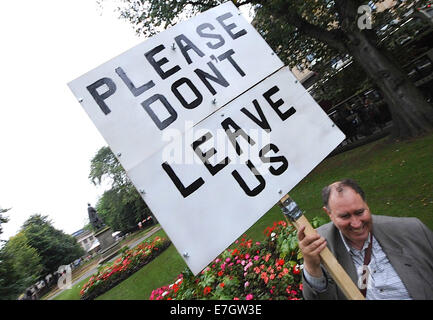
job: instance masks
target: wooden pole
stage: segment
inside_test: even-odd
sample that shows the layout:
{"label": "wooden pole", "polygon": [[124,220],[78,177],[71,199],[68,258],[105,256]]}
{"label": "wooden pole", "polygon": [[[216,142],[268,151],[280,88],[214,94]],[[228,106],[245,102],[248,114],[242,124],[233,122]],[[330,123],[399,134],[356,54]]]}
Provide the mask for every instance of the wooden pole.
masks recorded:
{"label": "wooden pole", "polygon": [[[339,263],[327,246],[321,251],[320,255],[322,262],[326,269],[349,300],[365,300],[359,289]],[[303,215],[301,211],[294,201],[287,195],[279,200],[279,205],[282,209],[284,215],[288,217],[290,221],[298,231],[303,226],[305,226],[305,235],[317,234],[317,232],[311,225],[307,218]]]}

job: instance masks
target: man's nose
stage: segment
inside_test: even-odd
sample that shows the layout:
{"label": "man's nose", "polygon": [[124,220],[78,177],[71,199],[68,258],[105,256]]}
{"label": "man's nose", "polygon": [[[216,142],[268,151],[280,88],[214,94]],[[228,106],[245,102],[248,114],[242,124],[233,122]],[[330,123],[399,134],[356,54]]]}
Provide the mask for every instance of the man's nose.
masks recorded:
{"label": "man's nose", "polygon": [[352,228],[356,229],[360,227],[361,227],[362,223],[361,218],[360,220],[357,216],[351,218],[350,224]]}

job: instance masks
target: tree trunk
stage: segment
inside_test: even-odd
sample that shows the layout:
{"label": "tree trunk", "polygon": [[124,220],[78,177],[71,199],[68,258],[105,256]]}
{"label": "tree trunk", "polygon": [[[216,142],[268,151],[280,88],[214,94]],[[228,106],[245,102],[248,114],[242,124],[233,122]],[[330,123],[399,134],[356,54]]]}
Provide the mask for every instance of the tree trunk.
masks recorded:
{"label": "tree trunk", "polygon": [[401,139],[413,137],[420,135],[424,133],[433,131],[433,106],[428,103],[422,94],[409,79],[403,71],[392,63],[380,50],[371,43],[364,32],[359,31],[355,31],[348,35],[350,40],[347,45],[347,49],[357,63],[358,62],[369,76],[379,88],[382,93],[391,113],[393,121],[392,137],[396,139]]}

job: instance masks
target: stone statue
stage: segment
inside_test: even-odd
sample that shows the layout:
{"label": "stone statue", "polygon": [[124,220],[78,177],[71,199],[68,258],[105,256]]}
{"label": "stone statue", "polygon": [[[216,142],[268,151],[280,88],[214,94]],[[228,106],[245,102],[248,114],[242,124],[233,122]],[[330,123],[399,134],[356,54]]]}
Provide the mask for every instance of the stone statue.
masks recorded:
{"label": "stone statue", "polygon": [[88,213],[90,222],[92,226],[95,230],[97,230],[105,226],[105,225],[101,219],[98,215],[95,209],[88,203]]}

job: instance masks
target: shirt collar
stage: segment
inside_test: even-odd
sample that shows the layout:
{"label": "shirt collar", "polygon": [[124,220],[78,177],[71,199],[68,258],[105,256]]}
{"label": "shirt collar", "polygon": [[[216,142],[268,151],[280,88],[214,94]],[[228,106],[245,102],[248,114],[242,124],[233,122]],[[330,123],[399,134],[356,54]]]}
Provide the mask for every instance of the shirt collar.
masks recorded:
{"label": "shirt collar", "polygon": [[369,234],[366,241],[365,241],[362,249],[360,250],[358,250],[352,247],[347,243],[345,238],[340,230],[339,229],[339,233],[346,249],[349,253],[355,254],[357,252],[361,251],[361,252],[365,250],[368,246],[370,242],[370,232]]}

